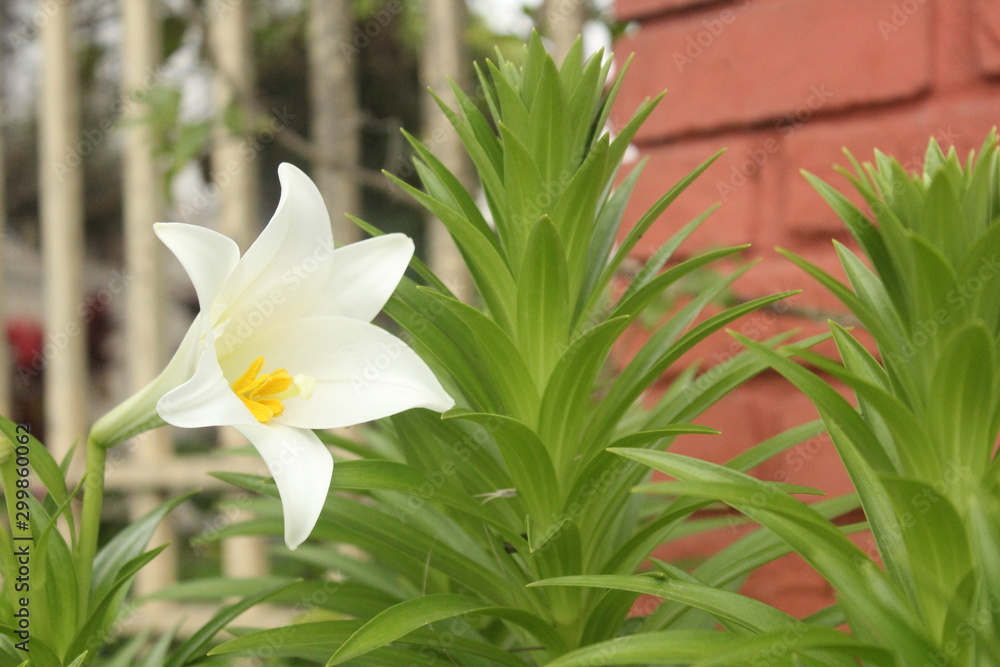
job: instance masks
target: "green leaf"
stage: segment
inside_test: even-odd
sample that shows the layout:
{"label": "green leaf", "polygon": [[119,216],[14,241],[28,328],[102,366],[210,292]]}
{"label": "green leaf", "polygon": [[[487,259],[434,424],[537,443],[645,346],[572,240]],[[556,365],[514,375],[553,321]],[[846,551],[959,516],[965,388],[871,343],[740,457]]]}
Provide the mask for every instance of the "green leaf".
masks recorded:
{"label": "green leaf", "polygon": [[575,649],[547,663],[545,667],[583,667],[619,665],[650,664],[672,665],[697,663],[732,643],[738,637],[726,632],[703,630],[675,630],[671,631],[650,632],[620,637]]}
{"label": "green leaf", "polygon": [[567,340],[569,325],[569,311],[570,301],[566,254],[558,233],[548,217],[544,216],[536,223],[528,240],[517,288],[517,335],[518,349],[524,354],[525,362],[541,392]]}
{"label": "green leaf", "polygon": [[581,330],[580,319],[585,315],[584,308],[587,304],[594,305],[594,299],[599,298],[601,294],[596,288],[596,284],[603,268],[610,255],[628,203],[648,158],[644,158],[618,186],[600,208],[591,236],[584,264],[584,274],[573,312],[573,326],[575,331]]}
{"label": "green leaf", "polygon": [[665,346],[671,331],[665,328],[655,334],[640,353],[635,356],[613,385],[601,407],[590,424],[584,440],[591,451],[584,452],[584,461],[590,458],[601,446],[603,437],[621,416],[626,408],[649,386],[654,382],[685,352],[712,333],[744,315],[795,293],[788,292],[751,300],[712,316],[695,326],[672,345]]}
{"label": "green leaf", "polygon": [[168,500],[134,522],[114,536],[96,555],[93,568],[91,601],[97,601],[104,597],[110,589],[114,587],[123,566],[143,552],[160,522],[178,505],[197,493],[197,491],[192,491],[178,497]]}
{"label": "green leaf", "polygon": [[[922,615],[936,637],[942,636],[952,597],[962,581],[973,569],[969,548],[969,538],[959,514],[946,495],[938,492],[933,485],[916,480],[882,475],[882,481],[888,491],[900,520],[905,544],[911,556],[910,561],[913,577],[919,584],[916,590]],[[953,470],[951,476],[939,480],[936,484],[952,493],[957,485],[964,489],[967,482]]]}
{"label": "green leaf", "polygon": [[522,626],[531,632],[551,650],[561,653],[566,648],[559,636],[545,623],[528,613],[509,608],[501,608],[484,604],[479,600],[462,595],[438,594],[405,601],[378,615],[363,625],[343,643],[326,664],[337,665],[404,637],[413,631],[433,622],[470,613],[496,616]]}
{"label": "green leaf", "polygon": [[169,545],[161,545],[128,561],[118,570],[114,581],[101,597],[92,599],[89,612],[89,616],[74,638],[70,651],[73,654],[101,645],[106,641],[108,629],[117,617],[128,588],[137,573],[165,549]]}
{"label": "green leaf", "polygon": [[[255,658],[265,651],[270,655],[300,658],[314,664],[323,664],[344,641],[360,627],[361,623],[355,619],[298,624],[270,630],[256,631],[225,643],[212,650],[211,655],[242,653]],[[515,667],[524,664],[504,651],[487,644],[448,632],[438,633],[422,629],[410,634],[398,643],[406,647],[388,646],[382,647],[353,660],[352,664],[361,667],[394,667],[440,657],[463,660],[469,656],[490,661],[484,664],[508,665]],[[479,665],[483,662],[468,663]],[[448,647],[441,655],[444,646]]]}
{"label": "green leaf", "polygon": [[102,667],[134,667],[140,663],[138,656],[147,643],[152,632],[148,629],[130,638],[124,646],[117,649],[113,656],[105,659]]}
{"label": "green leaf", "polygon": [[997,437],[994,417],[997,406],[995,383],[996,361],[995,349],[998,342],[982,322],[971,322],[955,332],[938,358],[931,385],[935,389],[934,401],[926,406],[929,434],[938,447],[942,466],[949,464],[961,472],[958,487],[950,489],[948,495],[954,498],[960,489],[972,484],[976,476],[973,471],[984,469],[994,454]]}
{"label": "green leaf", "polygon": [[555,184],[568,166],[567,159],[570,138],[567,133],[566,118],[566,101],[563,96],[563,88],[554,61],[547,56],[538,59],[541,64],[537,92],[531,105],[529,125],[526,134],[526,145],[536,161],[544,183]]}
{"label": "green leaf", "polygon": [[29,501],[34,547],[29,582],[31,592],[32,612],[34,623],[32,640],[41,639],[55,651],[63,655],[70,644],[80,621],[76,571],[71,565],[74,561],[70,549],[57,527],[57,518],[68,505],[62,507],[51,518],[34,497],[30,496]]}
{"label": "green leaf", "polygon": [[387,174],[394,182],[440,220],[452,235],[468,266],[476,285],[497,321],[505,330],[512,331],[513,297],[516,292],[510,266],[489,238],[478,232],[463,214],[391,175]]}
{"label": "green leaf", "polygon": [[86,660],[88,653],[84,652],[75,659],[70,663],[69,663],[67,667],[79,667],[84,664],[85,659]]}
{"label": "green leaf", "polygon": [[625,316],[634,317],[638,314],[662,292],[683,277],[712,262],[738,253],[749,247],[748,245],[721,249],[696,256],[677,265],[642,284],[639,289],[633,289],[639,279],[628,289],[612,313],[611,317]]}
{"label": "green leaf", "polygon": [[[385,461],[374,461],[352,460],[337,463],[333,472],[332,488],[364,491],[372,489],[392,491],[443,504],[490,524],[502,533],[510,533],[509,529],[492,514],[483,503],[474,501],[467,495],[458,491],[451,485],[439,482],[425,471],[400,463]],[[441,471],[445,474],[457,465],[453,465]],[[474,418],[469,414],[454,414],[466,418]],[[485,417],[494,417],[491,415],[479,415]]]}
{"label": "green leaf", "polygon": [[225,607],[218,612],[189,638],[172,652],[169,660],[165,663],[164,667],[180,667],[197,662],[205,655],[209,644],[218,632],[245,611],[251,608],[288,588],[292,583],[281,584],[247,596],[241,600]]}
{"label": "green leaf", "polygon": [[[795,665],[816,664],[846,666],[856,665],[859,658],[866,664],[891,667],[899,664],[894,651],[863,641],[829,628],[810,626],[802,626],[793,630],[774,631],[754,637],[744,638],[724,645],[709,659],[697,664],[707,666],[752,665],[764,660],[775,661],[779,664]],[[808,663],[802,661],[810,658],[821,661]]]}
{"label": "green leaf", "polygon": [[288,577],[270,576],[247,578],[226,577],[201,577],[197,579],[175,583],[148,596],[148,599],[163,600],[208,602],[257,593],[265,589],[292,582]]}
{"label": "green leaf", "polygon": [[620,455],[642,462],[681,481],[673,489],[690,495],[721,500],[777,533],[833,585],[849,615],[880,635],[885,642],[893,634],[906,639],[905,654],[912,658],[933,650],[918,621],[909,608],[901,591],[852,543],[835,527],[810,508],[765,483],[725,467],[669,453],[628,449],[615,451]]}
{"label": "green leaf", "polygon": [[[467,331],[462,342],[464,347],[477,359],[483,378],[499,398],[504,409],[496,412],[506,412],[515,418],[529,423],[534,421],[539,402],[538,392],[518,349],[504,331],[485,315],[471,306],[437,293],[421,288],[417,289],[428,294],[459,320]],[[452,336],[458,333],[453,329]]]}
{"label": "green leaf", "polygon": [[156,642],[145,655],[141,662],[134,667],[163,667],[166,660],[168,659],[170,648],[176,636],[181,623],[179,620],[168,630],[162,634]]}
{"label": "green leaf", "polygon": [[[629,255],[640,239],[660,216],[687,188],[698,177],[723,153],[720,151],[709,158],[683,178],[655,203],[636,223],[629,232],[602,273],[597,283],[594,293],[602,293],[609,284],[623,262]],[[682,229],[679,234],[689,234],[691,230]],[[590,307],[584,308],[584,312],[589,311]]]}
{"label": "green leaf", "polygon": [[727,626],[735,626],[756,633],[802,625],[795,618],[766,604],[745,596],[708,586],[687,575],[682,578],[667,578],[657,575],[582,575],[550,578],[533,583],[528,586],[576,586],[629,591],[678,601],[709,612]]}
{"label": "green leaf", "polygon": [[[518,494],[522,499],[529,518],[527,528],[531,552],[537,550],[551,536],[543,528],[554,525],[559,496],[560,483],[545,446],[531,429],[522,423],[502,415],[482,414],[452,411],[448,415],[471,420],[491,427],[493,438],[496,442]],[[540,526],[544,532],[539,535]]]}
{"label": "green leaf", "polygon": [[469,345],[463,345],[471,335],[458,317],[446,309],[425,290],[421,290],[410,280],[404,277],[384,308],[385,313],[399,324],[410,337],[410,343],[443,382],[451,378],[471,405],[487,412],[500,410],[499,397],[484,384],[482,361],[476,357]]}
{"label": "green leaf", "polygon": [[[54,503],[51,507],[64,505],[69,500],[69,492],[66,485],[65,477],[60,467],[44,445],[31,435],[18,430],[18,426],[4,416],[0,415],[0,431],[15,448],[19,445],[19,439],[27,438],[28,456],[31,470],[35,472]],[[72,513],[65,513],[71,536],[74,530],[74,525]]]}
{"label": "green leaf", "polygon": [[776,248],[777,252],[787,258],[805,271],[824,286],[854,314],[864,325],[867,330],[879,341],[894,340],[894,335],[891,329],[887,326],[883,317],[869,308],[867,304],[860,299],[844,285],[817,266],[790,252],[781,248]]}
{"label": "green leaf", "polygon": [[539,415],[539,435],[543,441],[551,444],[553,461],[558,471],[567,470],[576,453],[572,447],[583,427],[583,420],[578,417],[589,409],[595,381],[614,343],[625,330],[631,320],[623,317],[605,321],[593,327],[574,340],[563,353],[551,375],[543,394]]}
{"label": "green leaf", "polygon": [[811,399],[819,411],[847,470],[860,496],[865,513],[870,523],[882,558],[895,581],[908,588],[908,555],[902,541],[902,532],[892,507],[892,502],[876,473],[888,473],[897,472],[877,441],[870,428],[834,388],[810,372],[779,354],[741,336],[734,335],[744,346],[758,354]]}
{"label": "green leaf", "polygon": [[872,221],[866,216],[843,195],[829,185],[808,172],[803,172],[804,176],[845,223],[853,236],[870,260],[881,279],[896,308],[903,308],[903,295],[898,272],[893,260],[886,247],[885,241]]}
{"label": "green leaf", "polygon": [[513,273],[519,274],[526,241],[536,220],[543,214],[541,203],[545,201],[544,197],[551,197],[554,184],[545,181],[538,170],[534,157],[520,139],[505,109],[505,119],[498,127],[504,148],[504,167],[503,176],[507,203],[510,210],[510,219],[508,223],[508,235],[505,241]]}
{"label": "green leaf", "polygon": [[601,203],[606,195],[604,183],[609,163],[607,138],[602,138],[593,146],[580,167],[572,176],[567,172],[565,176],[569,181],[552,210],[551,217],[566,250],[569,281],[572,289],[577,292],[587,270],[585,265],[595,223]]}

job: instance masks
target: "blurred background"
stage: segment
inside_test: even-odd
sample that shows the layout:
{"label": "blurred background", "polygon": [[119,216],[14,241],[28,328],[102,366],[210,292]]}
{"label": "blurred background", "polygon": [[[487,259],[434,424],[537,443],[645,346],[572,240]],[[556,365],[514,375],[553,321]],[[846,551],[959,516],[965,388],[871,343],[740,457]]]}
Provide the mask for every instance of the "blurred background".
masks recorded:
{"label": "blurred background", "polygon": [[[476,181],[428,87],[448,102],[449,79],[481,102],[472,65],[498,50],[516,62],[531,28],[539,29],[558,58],[580,34],[587,53],[613,46],[619,68],[635,53],[612,120],[620,126],[644,97],[669,93],[636,139],[633,159],[650,158],[627,218],[634,220],[677,180],[721,147],[729,150],[665,215],[636,251],[639,262],[681,226],[716,202],[723,205],[682,250],[686,256],[715,246],[754,243],[742,259],[759,261],[726,298],[740,300],[800,287],[804,293],[736,324],[740,332],[759,339],[796,326],[808,335],[824,329],[827,317],[841,317],[838,304],[772,249],[782,245],[839,274],[830,238],[850,241],[838,221],[798,172],[807,169],[847,191],[831,165],[844,162],[843,146],[865,161],[876,147],[918,169],[929,136],[965,152],[979,145],[1000,115],[1000,2],[983,0],[371,0],[3,0],[0,4],[0,172],[0,294],[7,355],[0,355],[0,410],[65,455],[93,419],[157,374],[197,310],[187,277],[152,237],[152,221],[181,221],[209,226],[248,246],[278,203],[276,165],[285,160],[306,168],[325,194],[339,245],[361,237],[343,213],[353,213],[385,230],[406,232],[453,291],[471,298],[459,258],[441,228],[378,172],[384,169],[418,184],[401,128],[419,137],[472,189]],[[162,428],[112,452],[108,480],[119,501],[109,503],[108,522],[125,522],[181,490],[198,487],[208,490],[182,507],[159,539],[176,541],[137,582],[141,593],[156,590],[178,578],[210,573],[257,576],[270,569],[268,546],[254,539],[210,540],[211,532],[248,515],[249,499],[226,493],[206,472],[235,466],[219,458],[245,444],[226,432],[170,432]],[[717,439],[680,438],[677,449],[718,461],[815,415],[809,403],[778,377],[764,374],[726,399],[702,421],[725,432]],[[784,558],[754,574],[744,590],[800,617],[826,605],[831,592],[797,559]],[[837,496],[851,490],[831,444],[820,436],[757,469],[762,478],[811,485]],[[680,563],[717,549],[737,534],[726,529],[660,555]],[[709,369],[740,350],[720,336],[684,357]],[[243,470],[260,473],[260,459],[236,457]]]}

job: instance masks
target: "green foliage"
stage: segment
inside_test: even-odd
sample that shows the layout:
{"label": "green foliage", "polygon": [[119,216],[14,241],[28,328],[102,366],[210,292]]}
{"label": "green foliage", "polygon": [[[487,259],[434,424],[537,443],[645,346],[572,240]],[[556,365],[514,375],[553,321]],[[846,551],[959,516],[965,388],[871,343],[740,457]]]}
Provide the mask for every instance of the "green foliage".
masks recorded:
{"label": "green foliage", "polygon": [[[0,575],[4,582],[0,597],[0,656],[4,664],[19,664],[29,655],[33,664],[47,667],[118,664],[181,667],[202,659],[213,636],[240,612],[286,588],[288,584],[251,595],[227,607],[189,639],[175,646],[172,633],[165,634],[140,661],[135,658],[147,640],[142,636],[125,645],[116,659],[107,656],[107,649],[118,637],[114,626],[135,604],[126,598],[135,575],[167,546],[146,549],[155,529],[171,510],[191,496],[193,492],[167,501],[113,536],[97,553],[92,566],[90,590],[83,592],[78,584],[80,552],[78,529],[70,511],[70,502],[90,484],[85,480],[72,492],[66,485],[66,462],[61,466],[39,441],[0,416],[0,447],[11,443],[9,455],[0,452],[0,466],[10,528],[0,529]],[[28,527],[18,523],[27,515]],[[20,624],[21,617],[28,619],[26,628]],[[25,477],[28,470],[38,477]]]}
{"label": "green foliage", "polygon": [[[465,259],[482,305],[478,308],[460,302],[418,262],[413,267],[426,285],[405,278],[385,309],[456,399],[458,407],[443,416],[416,409],[384,421],[381,441],[371,447],[323,436],[352,454],[334,468],[333,489],[313,535],[321,544],[303,546],[286,557],[336,573],[336,581],[304,581],[301,599],[320,599],[303,609],[302,622],[280,631],[251,632],[213,649],[213,654],[255,655],[268,646],[277,654],[333,664],[405,664],[441,658],[460,665],[539,665],[635,630],[628,614],[639,592],[620,583],[635,575],[654,548],[672,537],[718,526],[688,519],[707,502],[680,499],[666,507],[655,497],[632,494],[630,488],[648,479],[648,468],[605,451],[611,445],[647,451],[664,447],[680,433],[716,433],[691,422],[726,393],[767,366],[749,352],[735,356],[701,377],[693,369],[679,374],[653,409],[642,408],[643,396],[684,353],[722,327],[785,296],[765,297],[702,315],[741,273],[704,272],[700,290],[680,303],[627,362],[613,353],[617,341],[668,290],[689,274],[741,253],[742,245],[690,259],[660,273],[680,244],[707,216],[700,216],[674,235],[627,287],[617,275],[625,258],[660,215],[713,160],[713,156],[663,196],[616,247],[616,233],[640,168],[616,182],[628,142],[659,100],[646,101],[615,138],[604,129],[624,72],[606,89],[610,63],[599,54],[584,62],[579,42],[559,69],[535,35],[525,50],[520,68],[501,57],[478,70],[486,106],[482,108],[457,88],[457,109],[442,105],[478,172],[489,210],[481,211],[473,197],[426,147],[409,135],[423,191],[398,183],[446,226]],[[738,585],[752,569],[789,550],[778,539],[757,533],[704,564],[704,584],[728,589]],[[650,631],[711,630],[716,622],[711,612],[667,602],[642,622]],[[774,439],[730,462],[734,475],[817,433],[815,423]],[[226,528],[218,534],[279,534],[281,526],[276,504],[267,504],[256,519]],[[256,477],[220,475],[236,485],[276,499],[276,487]],[[584,575],[602,586],[532,585],[542,580]],[[818,506],[819,517],[838,516],[856,503],[851,499]],[[780,349],[804,351],[816,340]],[[787,336],[762,343],[776,349]],[[778,495],[802,489],[774,487]]]}
{"label": "green foliage", "polygon": [[[703,500],[722,500],[771,530],[804,557],[833,586],[857,646],[842,646],[867,665],[942,665],[986,667],[1000,665],[1000,479],[996,446],[1000,424],[998,349],[1000,345],[1000,231],[1000,152],[995,131],[963,165],[953,149],[946,154],[931,140],[922,173],[908,174],[897,160],[877,152],[874,164],[861,165],[849,155],[854,171],[843,171],[867,204],[869,215],[828,184],[806,174],[818,191],[846,223],[865,258],[837,243],[849,287],[793,253],[783,253],[824,285],[847,306],[875,339],[875,356],[844,327],[829,323],[842,363],[806,351],[797,353],[802,360],[844,383],[855,394],[857,408],[816,373],[792,361],[793,351],[772,349],[737,335],[742,343],[813,399],[856,487],[878,551],[865,554],[813,510],[730,470],[664,453],[624,450],[618,453],[666,473],[678,481],[644,490]],[[706,664],[725,664],[750,646],[797,658],[815,653],[797,632],[795,642],[776,637],[767,643],[761,636],[731,642],[701,656]],[[834,655],[824,647],[824,660]]]}

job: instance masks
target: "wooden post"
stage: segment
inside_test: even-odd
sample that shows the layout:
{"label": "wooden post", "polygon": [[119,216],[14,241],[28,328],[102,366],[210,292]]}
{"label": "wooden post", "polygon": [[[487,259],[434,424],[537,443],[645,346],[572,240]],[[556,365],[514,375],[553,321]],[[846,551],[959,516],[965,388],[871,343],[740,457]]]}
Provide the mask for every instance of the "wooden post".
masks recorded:
{"label": "wooden post", "polygon": [[581,35],[589,8],[587,0],[545,0],[542,9],[542,30],[553,42],[556,62],[562,63],[575,40]]}
{"label": "wooden post", "polygon": [[[258,185],[256,152],[244,149],[245,134],[226,127],[222,120],[234,106],[249,109],[252,96],[254,73],[249,23],[251,3],[246,0],[212,0],[205,4],[208,20],[211,55],[215,70],[214,93],[217,127],[213,140],[212,156],[212,177],[220,192],[220,232],[235,240],[244,252],[254,237],[258,216],[257,189]],[[238,115],[244,118],[250,117],[248,113]]]}
{"label": "wooden post", "polygon": [[[464,33],[467,11],[464,0],[426,0],[425,5],[425,23],[420,65],[420,78],[423,86],[434,91],[450,106],[457,106],[448,81],[452,80],[464,88],[467,62],[464,47]],[[470,165],[459,138],[430,94],[426,92],[423,97],[423,118],[422,139],[427,146],[456,176],[468,188],[472,182]],[[463,260],[447,230],[440,221],[432,220],[428,230],[428,257],[430,266],[459,299],[467,302],[472,298],[473,290],[471,280]]]}
{"label": "wooden post", "polygon": [[310,0],[308,10],[308,34],[310,111],[313,148],[317,156],[313,164],[313,176],[330,212],[336,246],[345,245],[360,239],[359,229],[346,218],[345,213],[360,215],[360,195],[355,172],[358,168],[360,145],[358,134],[360,116],[355,85],[356,55],[352,49],[342,49],[343,45],[350,43],[352,24],[351,3],[347,0]]}
{"label": "wooden post", "polygon": [[[123,130],[122,162],[123,170],[123,229],[127,283],[125,317],[126,348],[125,352],[129,393],[139,390],[158,375],[164,363],[162,332],[161,247],[153,232],[153,224],[161,219],[162,207],[160,174],[155,162],[152,128],[141,121],[146,105],[144,97],[156,80],[156,70],[161,58],[160,31],[158,17],[152,0],[120,0],[123,40],[121,94],[127,122]],[[138,436],[133,441],[132,461],[137,465],[152,469],[161,468],[174,456],[167,429],[158,429]],[[137,575],[135,587],[139,596],[151,594],[177,580],[177,549],[171,546]],[[163,492],[138,492],[130,498],[129,512],[134,521],[165,500]],[[161,523],[153,537],[153,546],[175,540],[168,521]]]}
{"label": "wooden post", "polygon": [[[213,0],[205,5],[208,13],[209,37],[216,74],[214,83],[216,115],[219,120],[234,105],[242,105],[247,109],[252,96],[254,73],[249,23],[251,3],[245,0]],[[258,215],[256,191],[258,186],[256,154],[241,148],[245,138],[242,134],[234,134],[229,128],[219,127],[213,139],[212,172],[220,192],[220,231],[235,240],[244,252],[254,237]],[[268,573],[266,541],[258,537],[234,537],[222,542],[223,574],[234,577],[257,577]],[[233,428],[222,428],[219,436],[225,446],[245,445],[246,441]],[[229,520],[237,521],[250,517],[245,510],[237,508],[226,515]]]}
{"label": "wooden post", "polygon": [[[5,177],[5,159],[4,128],[6,124],[6,107],[3,103],[2,97],[3,83],[3,63],[0,61],[0,324],[4,324],[6,320],[4,281],[5,264],[2,257],[4,244],[6,240],[6,225],[7,219]],[[11,367],[5,330],[0,335],[5,337],[0,342],[0,386],[0,414],[11,418]],[[0,60],[2,60],[2,50],[0,50]]]}
{"label": "wooden post", "polygon": [[[61,459],[74,443],[86,437],[86,397],[88,393],[86,365],[86,335],[80,307],[83,301],[84,219],[82,157],[77,147],[80,140],[79,93],[74,54],[72,3],[51,3],[51,12],[41,28],[43,60],[38,114],[39,130],[39,162],[40,214],[44,276],[44,320],[46,339],[44,349],[45,405],[47,428],[47,444],[57,459]],[[76,465],[81,461],[84,447],[77,447]]]}

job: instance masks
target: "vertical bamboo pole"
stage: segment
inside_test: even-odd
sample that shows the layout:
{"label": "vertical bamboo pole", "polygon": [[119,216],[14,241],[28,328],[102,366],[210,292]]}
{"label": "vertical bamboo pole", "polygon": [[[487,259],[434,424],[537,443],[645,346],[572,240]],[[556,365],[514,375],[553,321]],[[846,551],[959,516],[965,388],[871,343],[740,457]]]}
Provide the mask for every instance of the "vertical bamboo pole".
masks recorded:
{"label": "vertical bamboo pole", "polygon": [[[153,232],[153,223],[160,219],[162,209],[160,176],[154,158],[152,128],[139,120],[144,116],[145,95],[155,80],[155,70],[161,58],[160,27],[153,0],[120,0],[123,38],[121,97],[127,114],[122,147],[123,179],[123,219],[127,284],[125,316],[126,352],[129,392],[137,391],[154,379],[162,368],[161,248]],[[150,594],[177,580],[177,554],[175,548],[169,548],[138,574],[135,591],[140,595]],[[166,429],[158,429],[135,437],[132,461],[136,464],[152,468],[168,460],[173,454]],[[129,510],[133,520],[145,514],[165,499],[160,492],[137,493],[130,499]],[[168,522],[162,522],[152,540],[154,545],[174,541],[174,536]]]}
{"label": "vertical bamboo pole", "polygon": [[352,21],[350,0],[310,0],[308,8],[308,29],[309,78],[311,133],[317,158],[313,165],[313,175],[330,211],[335,242],[339,246],[359,240],[359,229],[346,218],[345,213],[360,215],[360,194],[354,172],[357,168],[360,149],[358,135],[359,112],[355,84],[356,56],[352,50],[342,50],[341,46],[350,42]]}
{"label": "vertical bamboo pole", "polygon": [[242,148],[246,138],[242,132],[235,132],[221,122],[233,106],[247,108],[252,96],[254,73],[249,19],[252,3],[246,0],[212,0],[207,5],[210,48],[215,71],[214,84],[214,99],[218,125],[213,139],[212,158],[212,177],[221,194],[220,203],[220,231],[236,241],[244,252],[253,238],[258,213],[257,187],[258,183],[256,153]]}
{"label": "vertical bamboo pole", "polygon": [[[214,83],[216,114],[219,119],[234,105],[246,105],[252,98],[254,73],[249,21],[251,3],[245,0],[214,0],[208,4],[209,37],[216,74]],[[221,194],[220,207],[220,231],[236,241],[244,252],[251,241],[257,217],[257,162],[255,153],[240,148],[246,139],[228,128],[220,127],[213,138],[212,173]],[[225,575],[235,577],[256,577],[266,574],[268,569],[265,540],[255,537],[234,537],[222,542],[222,567]],[[219,433],[224,446],[244,445],[245,441],[234,429],[225,428]],[[248,517],[246,511],[238,506],[226,513],[228,519],[235,522]]]}
{"label": "vertical bamboo pole", "polygon": [[[425,0],[425,23],[420,65],[420,78],[424,87],[433,90],[451,107],[457,104],[449,84],[449,79],[466,89],[466,57],[464,51],[464,32],[468,12],[464,0]],[[472,182],[470,166],[460,140],[430,94],[425,92],[423,99],[423,141],[467,188]],[[440,221],[432,220],[428,230],[428,257],[431,268],[460,299],[467,302],[472,298],[473,286],[463,260],[447,230]]]}
{"label": "vertical bamboo pole", "polygon": [[59,2],[51,5],[51,12],[41,28],[43,59],[38,115],[39,129],[39,163],[40,211],[44,276],[45,368],[45,405],[48,444],[56,458],[62,458],[74,443],[85,436],[87,383],[86,362],[86,335],[80,309],[83,298],[84,221],[83,198],[83,177],[77,145],[80,137],[79,88],[76,76],[71,3]]}
{"label": "vertical bamboo pole", "polygon": [[556,61],[561,63],[564,59],[575,40],[581,35],[589,8],[587,0],[545,0],[542,9],[543,32],[553,41]]}
{"label": "vertical bamboo pole", "polygon": [[[5,322],[5,301],[4,280],[6,267],[3,258],[3,246],[6,240],[7,210],[6,206],[4,129],[6,124],[6,106],[2,94],[4,82],[3,77],[3,63],[0,61],[0,323]],[[10,362],[5,339],[0,346],[0,403],[0,414],[10,417],[11,413],[11,373]],[[0,52],[0,59],[2,59],[2,52]],[[5,335],[4,331],[0,335]]]}

